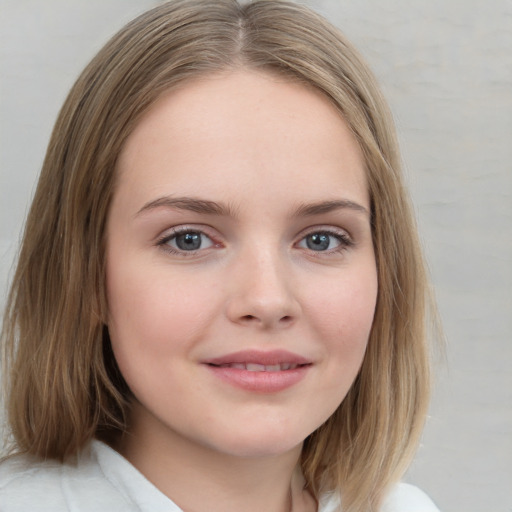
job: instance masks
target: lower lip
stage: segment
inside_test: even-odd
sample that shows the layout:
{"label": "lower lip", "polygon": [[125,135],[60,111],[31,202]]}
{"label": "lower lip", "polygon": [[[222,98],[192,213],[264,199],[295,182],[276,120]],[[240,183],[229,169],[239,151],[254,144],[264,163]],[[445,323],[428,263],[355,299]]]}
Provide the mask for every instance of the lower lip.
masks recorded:
{"label": "lower lip", "polygon": [[207,365],[208,369],[217,377],[226,382],[241,389],[253,392],[266,393],[276,393],[287,389],[297,384],[304,378],[311,366],[309,365],[300,366],[294,369],[279,371],[251,371],[227,367],[220,367],[211,365]]}

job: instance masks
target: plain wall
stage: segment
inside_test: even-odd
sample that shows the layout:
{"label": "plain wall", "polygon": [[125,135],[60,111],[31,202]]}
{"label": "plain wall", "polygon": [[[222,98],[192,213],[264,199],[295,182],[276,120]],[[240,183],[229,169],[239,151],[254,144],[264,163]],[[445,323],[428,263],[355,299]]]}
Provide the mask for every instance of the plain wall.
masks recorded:
{"label": "plain wall", "polygon": [[[339,26],[361,51],[374,69],[395,114],[406,168],[447,339],[447,361],[439,365],[436,390],[424,440],[407,478],[426,490],[444,511],[484,512],[511,512],[512,498],[512,206],[512,2],[508,0],[323,0],[306,2]],[[113,32],[138,13],[159,2],[147,0],[0,0],[0,304],[2,308],[20,233],[55,118],[69,88],[82,68]]]}

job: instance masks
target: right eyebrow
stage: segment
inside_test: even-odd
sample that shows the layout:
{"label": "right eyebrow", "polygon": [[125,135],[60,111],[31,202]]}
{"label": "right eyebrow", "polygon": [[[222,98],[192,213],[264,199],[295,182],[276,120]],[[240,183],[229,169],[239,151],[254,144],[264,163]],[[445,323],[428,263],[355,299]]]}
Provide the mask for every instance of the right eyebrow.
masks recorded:
{"label": "right eyebrow", "polygon": [[181,197],[163,196],[146,203],[135,215],[138,216],[154,209],[164,207],[164,208],[184,210],[202,214],[226,216],[235,216],[234,208],[233,208],[228,205],[208,200],[191,197]]}

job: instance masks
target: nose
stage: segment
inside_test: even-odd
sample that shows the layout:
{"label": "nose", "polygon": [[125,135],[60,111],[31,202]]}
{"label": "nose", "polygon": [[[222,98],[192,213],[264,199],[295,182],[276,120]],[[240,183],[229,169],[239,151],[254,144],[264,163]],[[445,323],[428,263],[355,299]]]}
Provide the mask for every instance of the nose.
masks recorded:
{"label": "nose", "polygon": [[239,256],[237,263],[230,273],[230,291],[226,307],[226,314],[231,321],[238,324],[264,329],[288,327],[294,323],[300,315],[301,307],[296,295],[296,287],[289,267],[283,257],[279,255],[277,251],[260,251],[256,254],[247,254]]}

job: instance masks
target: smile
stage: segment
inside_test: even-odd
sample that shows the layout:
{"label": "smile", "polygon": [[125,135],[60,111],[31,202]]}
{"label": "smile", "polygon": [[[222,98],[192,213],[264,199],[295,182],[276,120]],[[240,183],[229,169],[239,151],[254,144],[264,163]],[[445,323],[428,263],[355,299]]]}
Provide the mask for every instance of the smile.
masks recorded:
{"label": "smile", "polygon": [[251,372],[277,372],[284,371],[293,370],[302,365],[291,363],[285,363],[269,365],[254,363],[225,363],[227,364],[215,365],[211,365],[221,368],[231,368],[241,370],[245,370]]}
{"label": "smile", "polygon": [[314,365],[312,361],[300,355],[284,350],[263,351],[253,350],[247,350],[229,354],[208,360],[203,362],[213,375],[222,382],[247,392],[270,394],[281,392],[298,384],[309,372]]}

